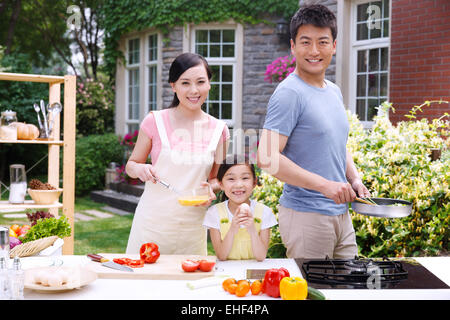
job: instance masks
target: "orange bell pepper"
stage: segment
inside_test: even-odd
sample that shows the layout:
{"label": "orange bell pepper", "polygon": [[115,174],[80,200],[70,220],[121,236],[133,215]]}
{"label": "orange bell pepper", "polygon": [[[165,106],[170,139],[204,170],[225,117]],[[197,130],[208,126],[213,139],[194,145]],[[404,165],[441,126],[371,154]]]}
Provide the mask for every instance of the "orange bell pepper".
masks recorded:
{"label": "orange bell pepper", "polygon": [[305,300],[308,292],[308,288],[306,280],[299,277],[284,277],[280,282],[280,289],[279,287],[281,298],[284,300]]}

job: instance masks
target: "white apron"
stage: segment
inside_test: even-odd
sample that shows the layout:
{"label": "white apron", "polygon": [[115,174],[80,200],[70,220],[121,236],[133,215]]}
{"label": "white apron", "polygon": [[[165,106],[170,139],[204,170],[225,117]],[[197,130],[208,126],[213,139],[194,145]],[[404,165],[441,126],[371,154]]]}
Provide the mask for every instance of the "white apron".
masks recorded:
{"label": "white apron", "polygon": [[[161,254],[182,254],[207,255],[207,231],[202,225],[206,208],[182,206],[178,203],[176,193],[159,184],[147,180],[144,191],[137,206],[130,233],[126,253],[131,254],[137,254],[142,244],[152,242],[157,244]],[[154,115],[162,146],[157,162],[154,166],[157,174],[161,180],[170,184],[177,190],[188,190],[200,186],[201,182],[206,181],[212,168],[214,161],[215,152],[225,124],[222,120],[218,122],[206,151],[199,153],[185,152],[171,149],[160,110],[156,111]]]}

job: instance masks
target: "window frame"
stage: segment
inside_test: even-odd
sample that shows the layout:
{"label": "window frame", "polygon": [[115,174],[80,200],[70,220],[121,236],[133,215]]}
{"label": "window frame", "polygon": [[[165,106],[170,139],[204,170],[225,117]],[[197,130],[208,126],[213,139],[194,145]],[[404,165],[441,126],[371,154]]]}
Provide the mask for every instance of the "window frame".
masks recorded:
{"label": "window frame", "polygon": [[[152,111],[149,107],[149,70],[151,66],[156,66],[156,110],[162,109],[162,72],[161,68],[162,64],[162,38],[159,32],[155,31],[151,32],[144,33],[145,56],[144,63],[144,106],[143,105],[145,115]],[[157,59],[150,61],[149,58],[149,37],[156,34],[157,40]]]}
{"label": "window frame", "polygon": [[[124,132],[127,133],[131,132],[128,129],[130,125],[139,125],[140,121],[141,109],[141,75],[142,51],[142,41],[140,36],[134,35],[126,39],[126,51],[125,78],[126,76],[125,85],[125,105]],[[133,70],[139,70],[138,84],[139,100],[138,98],[139,115],[138,119],[129,119],[130,109],[130,104],[129,100],[130,96],[129,94],[130,78],[130,72],[129,71]],[[139,46],[139,63],[129,64],[130,41],[134,40],[138,40]]]}
{"label": "window frame", "polygon": [[242,125],[242,102],[243,56],[243,27],[241,24],[230,21],[223,23],[212,23],[193,25],[192,23],[183,29],[183,45],[184,51],[192,52],[195,53],[196,30],[234,30],[235,32],[234,50],[235,56],[233,57],[223,57],[219,58],[215,57],[205,57],[209,65],[233,65],[232,101],[232,119],[221,119],[227,124],[229,128],[240,128]]}
{"label": "window frame", "polygon": [[[389,28],[388,37],[384,37],[365,40],[356,40],[357,24],[357,6],[364,3],[375,2],[374,0],[357,0],[351,2],[350,15],[350,32],[351,36],[349,45],[350,49],[349,78],[349,109],[356,114],[357,107],[356,103],[357,95],[357,65],[358,61],[357,52],[360,50],[368,50],[378,48],[388,48],[388,63],[387,74],[388,78],[387,85],[387,99],[389,99],[390,87],[389,74],[390,76],[390,58],[391,54],[390,52],[391,48],[390,44],[391,34],[391,26],[392,16],[391,12],[392,8],[391,0],[389,0]],[[360,120],[364,128],[368,128],[373,127],[374,121],[370,121]]]}

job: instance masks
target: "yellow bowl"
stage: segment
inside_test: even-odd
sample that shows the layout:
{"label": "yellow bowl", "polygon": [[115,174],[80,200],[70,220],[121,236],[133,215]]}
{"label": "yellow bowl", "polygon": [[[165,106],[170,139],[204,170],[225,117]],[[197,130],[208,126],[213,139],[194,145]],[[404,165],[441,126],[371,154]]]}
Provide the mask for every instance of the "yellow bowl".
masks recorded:
{"label": "yellow bowl", "polygon": [[208,201],[209,199],[209,188],[207,187],[199,187],[201,188],[192,189],[182,192],[178,199],[179,204],[185,206],[191,206],[200,205]]}
{"label": "yellow bowl", "polygon": [[42,190],[32,189],[28,188],[28,192],[29,194],[36,204],[53,204],[58,201],[59,197],[61,194],[63,190],[62,189],[50,190]]}

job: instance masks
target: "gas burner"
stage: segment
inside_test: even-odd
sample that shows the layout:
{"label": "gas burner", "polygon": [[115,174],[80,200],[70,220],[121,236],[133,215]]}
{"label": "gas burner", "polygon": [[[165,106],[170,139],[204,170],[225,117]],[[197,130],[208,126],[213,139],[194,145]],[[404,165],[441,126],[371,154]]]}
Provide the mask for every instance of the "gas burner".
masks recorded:
{"label": "gas burner", "polygon": [[307,281],[314,283],[326,284],[333,287],[340,286],[356,288],[373,288],[374,284],[380,288],[385,288],[396,284],[402,280],[407,279],[408,275],[400,262],[387,259],[381,261],[368,259],[360,259],[356,256],[355,259],[327,259],[317,260],[305,260],[302,265]]}
{"label": "gas burner", "polygon": [[372,273],[379,269],[378,268],[373,261],[374,260],[368,259],[352,259],[354,260],[349,260],[343,263],[345,268],[353,273]]}

